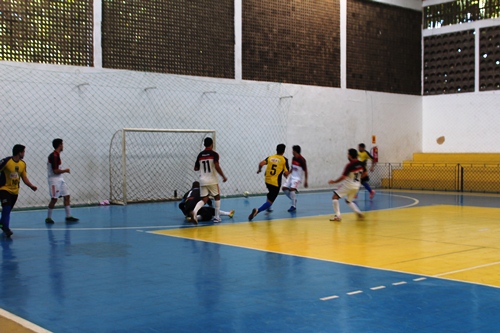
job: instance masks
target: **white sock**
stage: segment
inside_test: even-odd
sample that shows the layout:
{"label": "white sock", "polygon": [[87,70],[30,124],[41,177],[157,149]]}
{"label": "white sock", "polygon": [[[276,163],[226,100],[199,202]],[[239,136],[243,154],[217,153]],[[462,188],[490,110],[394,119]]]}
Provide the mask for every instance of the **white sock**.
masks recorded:
{"label": "white sock", "polygon": [[220,207],[221,205],[220,200],[215,200],[215,217],[216,219],[220,219]]}
{"label": "white sock", "polygon": [[333,208],[336,216],[340,217],[341,216],[340,211],[340,207],[338,199],[334,199],[332,200],[333,204]]}
{"label": "white sock", "polygon": [[231,213],[226,211],[220,210],[219,213],[220,216],[229,216],[230,214]]}
{"label": "white sock", "polygon": [[47,218],[51,218],[52,217],[53,209],[52,208],[48,208],[48,211]]}
{"label": "white sock", "polygon": [[361,213],[361,212],[357,205],[353,202],[349,202],[348,205],[353,211],[359,214]]}
{"label": "white sock", "polygon": [[291,199],[290,194],[291,193],[289,189],[287,189],[283,190],[283,191],[287,197]]}
{"label": "white sock", "polygon": [[200,200],[196,205],[194,209],[193,210],[193,215],[197,216],[197,214],[200,208],[201,209],[205,204],[206,203],[202,200]]}
{"label": "white sock", "polygon": [[71,215],[71,209],[69,205],[68,206],[64,206],[66,214],[66,217],[70,217]]}
{"label": "white sock", "polygon": [[296,207],[297,200],[296,197],[296,191],[290,191],[290,192],[289,196],[292,202],[292,206],[295,207]]}

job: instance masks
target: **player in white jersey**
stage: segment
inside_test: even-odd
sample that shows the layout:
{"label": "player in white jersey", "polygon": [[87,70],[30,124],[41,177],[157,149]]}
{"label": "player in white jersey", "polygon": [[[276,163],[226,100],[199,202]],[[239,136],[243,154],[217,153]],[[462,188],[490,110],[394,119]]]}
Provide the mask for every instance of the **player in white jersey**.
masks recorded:
{"label": "player in white jersey", "polygon": [[210,196],[214,197],[215,205],[215,214],[213,220],[215,223],[221,222],[220,213],[220,191],[218,183],[218,174],[223,178],[223,182],[228,181],[219,164],[219,154],[213,150],[213,142],[212,138],[207,137],[204,140],[205,151],[200,152],[195,163],[194,170],[200,172],[200,181],[201,189],[200,194],[202,198],[196,205],[194,209],[191,213],[191,220],[195,223],[197,223],[197,216],[198,210],[206,204]]}
{"label": "player in white jersey", "polygon": [[358,207],[353,201],[358,191],[361,184],[361,178],[367,174],[365,165],[357,159],[358,153],[356,149],[352,148],[348,150],[348,156],[349,162],[346,166],[341,176],[335,180],[330,180],[327,182],[331,185],[342,182],[341,186],[335,190],[332,199],[333,208],[335,213],[334,217],[329,220],[332,221],[341,221],[340,205],[338,200],[343,197],[346,197],[346,202],[351,209],[357,214],[358,218],[362,219],[364,216]]}
{"label": "player in white jersey", "polygon": [[63,169],[60,154],[63,150],[64,146],[62,139],[58,138],[53,140],[52,144],[55,150],[49,155],[47,164],[48,180],[49,190],[51,199],[48,206],[48,214],[45,222],[48,224],[53,224],[52,213],[58,198],[62,197],[66,215],[66,222],[76,222],[80,219],[71,216],[70,199],[70,194],[63,177],[63,173],[70,173],[70,168]]}
{"label": "player in white jersey", "polygon": [[292,147],[293,158],[292,159],[292,169],[282,188],[287,197],[291,200],[292,206],[288,210],[288,212],[292,212],[296,211],[296,207],[297,201],[296,196],[297,192],[297,188],[302,182],[302,176],[304,176],[304,187],[307,188],[308,186],[308,174],[306,162],[305,158],[301,154],[301,147],[297,145]]}

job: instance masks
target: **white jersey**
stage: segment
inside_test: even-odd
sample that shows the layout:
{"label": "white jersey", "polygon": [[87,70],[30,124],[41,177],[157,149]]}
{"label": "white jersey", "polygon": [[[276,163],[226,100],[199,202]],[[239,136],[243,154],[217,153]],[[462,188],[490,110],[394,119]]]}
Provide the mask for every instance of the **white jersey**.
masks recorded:
{"label": "white jersey", "polygon": [[219,157],[218,153],[212,150],[207,148],[199,154],[195,163],[195,169],[199,169],[200,175],[200,186],[213,185],[218,184],[218,176],[217,171],[215,168],[215,164],[219,162]]}

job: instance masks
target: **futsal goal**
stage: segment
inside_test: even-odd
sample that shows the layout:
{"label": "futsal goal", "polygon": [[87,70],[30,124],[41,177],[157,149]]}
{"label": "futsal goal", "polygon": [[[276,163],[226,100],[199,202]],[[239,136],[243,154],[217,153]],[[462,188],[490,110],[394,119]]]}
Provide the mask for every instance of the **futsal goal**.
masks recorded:
{"label": "futsal goal", "polygon": [[181,197],[191,186],[193,179],[187,176],[193,170],[196,157],[204,148],[203,142],[206,137],[211,137],[216,145],[216,130],[180,129],[158,129],[136,128],[124,128],[115,132],[111,140],[109,151],[110,195],[110,203],[123,204],[135,202],[148,202],[174,200]]}

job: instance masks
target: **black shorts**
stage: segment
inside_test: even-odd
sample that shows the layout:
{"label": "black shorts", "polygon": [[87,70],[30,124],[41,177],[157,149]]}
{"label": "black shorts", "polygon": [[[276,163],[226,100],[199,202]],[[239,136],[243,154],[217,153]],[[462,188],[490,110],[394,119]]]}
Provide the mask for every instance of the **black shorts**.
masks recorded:
{"label": "black shorts", "polygon": [[369,176],[366,176],[361,178],[361,182],[364,183],[369,181]]}
{"label": "black shorts", "polygon": [[267,198],[268,200],[269,201],[273,203],[277,197],[279,193],[281,187],[272,185],[266,183],[266,186],[268,190]]}
{"label": "black shorts", "polygon": [[18,196],[17,194],[12,194],[9,192],[4,190],[0,190],[0,197],[1,205],[2,207],[7,206],[14,207],[15,204],[17,200]]}
{"label": "black shorts", "polygon": [[208,221],[212,220],[212,219],[215,214],[215,210],[213,207],[205,206],[201,208],[200,208],[198,212],[198,215],[201,215],[201,221]]}

